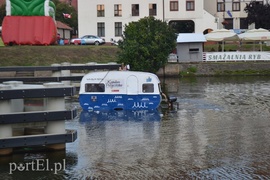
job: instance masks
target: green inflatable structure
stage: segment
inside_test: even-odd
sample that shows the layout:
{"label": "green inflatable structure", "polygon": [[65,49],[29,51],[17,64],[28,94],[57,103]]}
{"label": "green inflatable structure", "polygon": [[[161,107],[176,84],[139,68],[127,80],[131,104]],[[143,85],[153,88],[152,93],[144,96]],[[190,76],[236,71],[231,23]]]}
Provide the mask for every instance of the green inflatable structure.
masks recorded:
{"label": "green inflatable structure", "polygon": [[6,0],[6,15],[9,16],[51,16],[54,20],[55,18],[55,5],[52,1],[48,0]]}

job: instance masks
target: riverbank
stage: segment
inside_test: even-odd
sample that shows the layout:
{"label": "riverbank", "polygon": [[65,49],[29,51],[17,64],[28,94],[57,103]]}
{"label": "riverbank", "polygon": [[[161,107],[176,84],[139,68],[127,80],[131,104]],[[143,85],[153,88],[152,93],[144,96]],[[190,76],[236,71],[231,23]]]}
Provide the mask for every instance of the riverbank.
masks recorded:
{"label": "riverbank", "polygon": [[92,62],[102,63],[115,62],[117,61],[117,52],[120,50],[115,46],[110,46],[106,45],[98,46],[81,46],[67,45],[63,46],[59,45],[53,45],[51,46],[10,46],[0,47],[0,66],[49,66],[52,64],[61,63],[65,62],[82,64]]}
{"label": "riverbank", "polygon": [[[117,62],[117,54],[119,50],[117,46],[104,45],[100,46],[76,46],[72,45],[62,46],[57,45],[53,46],[10,46],[0,47],[0,67],[11,66],[50,66],[53,64],[59,64],[66,62],[73,64],[85,64],[91,62],[102,63]],[[165,68],[161,68],[157,73],[159,76],[163,76],[164,72],[166,76],[173,76],[177,77],[190,76],[210,76],[233,75],[270,75],[270,62],[262,61],[249,61],[247,62],[241,61],[239,62],[213,62],[179,63],[168,63]],[[208,47],[204,49],[209,49],[211,46]],[[226,48],[234,48],[229,46]],[[4,73],[0,73],[0,75]]]}
{"label": "riverbank", "polygon": [[[160,69],[156,74],[160,77],[185,77],[206,76],[245,76],[249,75],[258,76],[270,76],[270,62],[248,62],[207,62],[185,63],[168,63],[165,67]],[[29,71],[23,71],[20,67],[17,72],[13,67],[12,70],[0,72],[0,77],[30,77],[28,76],[37,77],[51,77],[53,74],[53,72],[48,70],[44,71],[45,70],[39,71],[41,70],[36,69]],[[83,72],[77,70],[73,67],[70,73],[76,75]],[[65,66],[68,63],[61,63]],[[75,63],[71,65],[76,65]]]}
{"label": "riverbank", "polygon": [[163,76],[165,71],[165,76],[172,77],[176,77],[181,76],[179,77],[198,76],[212,76],[245,75],[270,75],[270,62],[262,62],[256,61],[258,62],[208,62],[186,63],[168,63],[164,69],[160,69],[157,73],[159,76]]}

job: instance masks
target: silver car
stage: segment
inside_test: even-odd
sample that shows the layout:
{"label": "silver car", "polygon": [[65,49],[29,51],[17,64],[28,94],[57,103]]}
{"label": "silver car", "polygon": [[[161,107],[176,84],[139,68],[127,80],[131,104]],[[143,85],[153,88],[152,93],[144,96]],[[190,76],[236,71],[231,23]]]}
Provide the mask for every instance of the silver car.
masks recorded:
{"label": "silver car", "polygon": [[81,38],[77,38],[71,39],[70,44],[79,45],[79,44],[84,45],[100,45],[105,43],[105,40],[103,38],[93,35],[87,35],[83,36]]}

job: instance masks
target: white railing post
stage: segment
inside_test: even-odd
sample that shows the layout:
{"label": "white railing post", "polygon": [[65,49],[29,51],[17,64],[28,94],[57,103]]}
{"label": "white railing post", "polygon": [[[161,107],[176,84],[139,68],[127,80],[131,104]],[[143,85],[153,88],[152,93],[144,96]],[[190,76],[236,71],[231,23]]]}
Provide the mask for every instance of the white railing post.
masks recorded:
{"label": "white railing post", "polygon": [[[52,77],[60,77],[61,75],[61,71],[53,71],[52,73]],[[57,67],[61,66],[61,64],[51,64],[52,67]]]}
{"label": "white railing post", "polygon": [[[24,110],[24,99],[14,99],[10,100],[11,102],[12,113],[13,112],[23,112]],[[12,89],[15,89],[21,86],[22,84],[23,86],[23,82],[21,81],[5,81],[7,82],[3,82],[3,84],[8,85],[10,85]]]}
{"label": "white railing post", "polygon": [[[12,131],[12,125],[8,124],[0,124],[0,139],[3,138],[12,137],[13,132]],[[4,114],[11,113],[12,111],[12,105],[11,100],[0,100],[0,114]],[[6,149],[0,149],[0,155],[7,155],[12,153],[13,149],[12,148],[8,148]],[[11,87],[10,85],[0,84],[0,90],[7,90],[11,89]]]}
{"label": "white railing post", "polygon": [[[61,77],[63,77],[68,76],[66,77],[71,76],[71,71],[69,70],[61,70]],[[71,66],[71,63],[67,62],[65,62],[60,64],[63,66]],[[64,83],[66,85],[70,85],[71,83],[71,81],[69,80],[65,81],[62,81],[62,83]]]}
{"label": "white railing post", "polygon": [[[49,97],[45,98],[45,103],[44,109],[45,111],[48,110],[52,111],[65,110],[65,101],[64,97]],[[47,122],[47,126],[45,128],[45,133],[48,134],[64,134],[65,132],[65,121],[63,118],[63,120]],[[59,83],[55,82],[56,83],[44,83],[43,85],[48,88],[51,87],[63,87],[64,85],[63,83]],[[65,149],[65,144],[56,144],[54,145],[47,146],[50,148],[56,150]]]}

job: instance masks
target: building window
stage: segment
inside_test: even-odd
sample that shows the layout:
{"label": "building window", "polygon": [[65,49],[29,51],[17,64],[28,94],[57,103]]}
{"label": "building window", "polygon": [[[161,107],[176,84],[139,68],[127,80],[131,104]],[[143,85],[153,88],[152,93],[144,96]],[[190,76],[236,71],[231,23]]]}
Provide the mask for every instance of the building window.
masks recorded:
{"label": "building window", "polygon": [[139,4],[132,4],[132,16],[139,16]]}
{"label": "building window", "polygon": [[104,17],[105,13],[104,5],[102,4],[98,5],[97,6],[97,17]]}
{"label": "building window", "polygon": [[240,29],[248,29],[248,24],[246,18],[240,18]]}
{"label": "building window", "polygon": [[115,22],[115,36],[117,37],[118,36],[122,36],[122,22]]}
{"label": "building window", "polygon": [[227,18],[223,19],[226,21],[226,24],[224,24],[224,28],[227,29],[233,29],[233,18]]}
{"label": "building window", "polygon": [[232,4],[232,11],[240,11],[240,0],[234,0]]}
{"label": "building window", "polygon": [[114,7],[114,16],[122,16],[122,5],[120,4],[115,4]]}
{"label": "building window", "polygon": [[156,16],[157,14],[157,5],[155,4],[149,4],[149,16]]}
{"label": "building window", "polygon": [[178,1],[170,1],[170,11],[178,11]]}
{"label": "building window", "polygon": [[217,12],[224,12],[225,10],[225,2],[217,2]]}
{"label": "building window", "polygon": [[189,11],[194,11],[195,9],[195,4],[194,0],[187,0],[186,3],[186,10]]}
{"label": "building window", "polygon": [[97,35],[100,37],[105,37],[105,23],[103,22],[98,22],[97,25],[97,33],[98,31]]}

